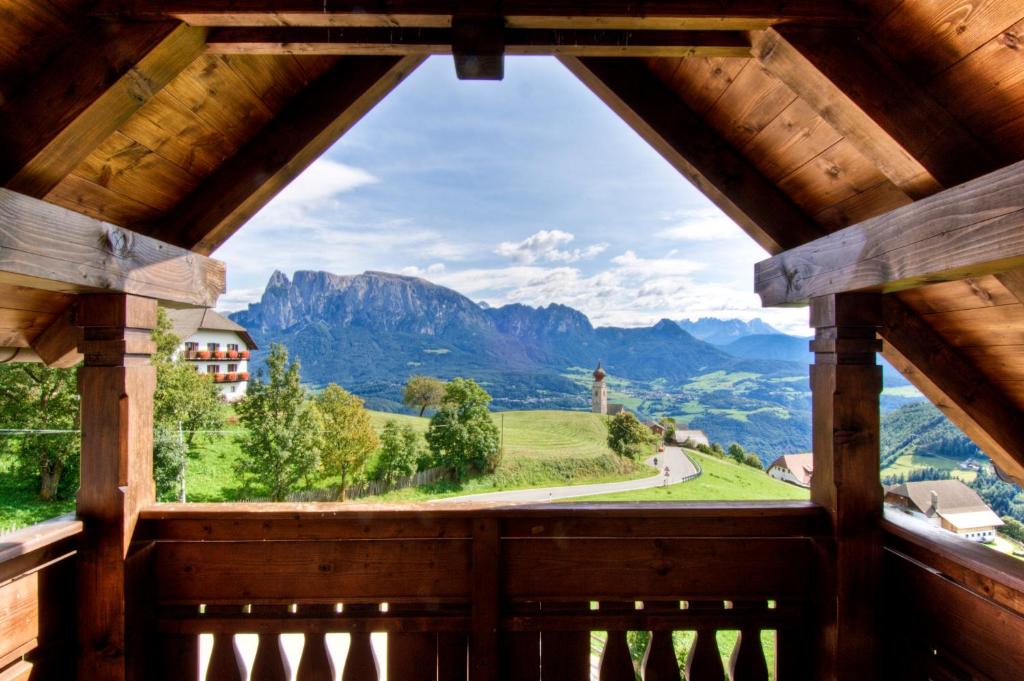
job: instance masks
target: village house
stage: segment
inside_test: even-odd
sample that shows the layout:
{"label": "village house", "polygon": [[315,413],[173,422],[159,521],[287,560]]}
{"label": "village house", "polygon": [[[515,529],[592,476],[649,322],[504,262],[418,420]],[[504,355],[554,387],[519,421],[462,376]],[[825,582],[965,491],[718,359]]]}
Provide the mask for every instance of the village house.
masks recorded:
{"label": "village house", "polygon": [[980,542],[992,540],[996,535],[996,529],[1005,523],[988,507],[975,491],[958,479],[910,482],[892,486],[886,490],[884,501],[934,525],[968,539]]}
{"label": "village house", "polygon": [[784,481],[805,488],[810,488],[813,471],[813,453],[806,453],[781,455],[768,467],[767,474],[774,479]]}
{"label": "village house", "polygon": [[677,429],[675,432],[675,442],[680,445],[697,446],[697,445],[710,446],[710,442],[708,437],[704,431],[697,429]]}
{"label": "village house", "polygon": [[195,309],[170,309],[167,313],[172,325],[172,332],[182,340],[178,353],[181,358],[193,363],[197,371],[209,375],[214,380],[223,399],[232,403],[245,396],[250,375],[249,368],[250,353],[258,348],[252,337],[245,328],[211,309],[199,308]]}

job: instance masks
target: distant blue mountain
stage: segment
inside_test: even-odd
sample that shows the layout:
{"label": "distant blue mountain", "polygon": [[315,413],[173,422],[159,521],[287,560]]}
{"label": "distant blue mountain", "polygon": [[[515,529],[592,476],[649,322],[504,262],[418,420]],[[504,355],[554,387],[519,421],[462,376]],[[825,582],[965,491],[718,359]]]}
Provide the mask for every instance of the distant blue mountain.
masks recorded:
{"label": "distant blue mountain", "polygon": [[695,321],[689,320],[682,320],[678,322],[679,326],[700,340],[717,345],[725,345],[747,336],[754,335],[782,334],[778,330],[758,318],[752,320],[748,322],[737,319],[724,319],[705,317]]}
{"label": "distant blue mountain", "polygon": [[723,350],[737,357],[763,359],[771,359],[803,363],[809,363],[814,360],[809,348],[809,338],[803,338],[775,332],[773,333],[758,333],[743,336],[727,344],[721,346]]}

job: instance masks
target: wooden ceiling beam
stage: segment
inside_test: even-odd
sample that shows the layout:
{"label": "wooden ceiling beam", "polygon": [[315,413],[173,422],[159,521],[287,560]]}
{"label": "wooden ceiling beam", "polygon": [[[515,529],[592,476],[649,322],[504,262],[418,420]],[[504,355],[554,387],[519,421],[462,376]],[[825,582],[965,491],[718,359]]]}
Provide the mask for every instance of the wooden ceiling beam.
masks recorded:
{"label": "wooden ceiling beam", "polygon": [[932,283],[1000,273],[1024,266],[1024,203],[1021,189],[1024,185],[1024,161],[1010,166],[831,234],[758,263],[755,267],[755,288],[765,306],[802,305],[813,297],[847,291],[896,291]]}
{"label": "wooden ceiling beam", "polygon": [[[746,0],[742,2],[723,2],[719,0],[677,0],[661,2],[633,2],[626,0],[554,0],[547,2],[532,0],[502,0],[501,11],[508,28],[580,29],[761,30],[772,25],[792,22],[817,25],[850,25],[863,22],[864,15],[842,0]],[[274,0],[241,3],[236,0],[166,0],[159,2],[144,0],[101,0],[93,10],[94,14],[106,17],[152,19],[174,17],[194,26],[308,26],[443,28],[451,26],[452,13],[466,5],[455,0],[435,2],[428,0],[338,0]]]}
{"label": "wooden ceiling beam", "polygon": [[821,236],[824,232],[781,191],[692,110],[639,60],[610,58],[582,59],[561,56],[562,63],[683,175],[771,254],[794,247]]}
{"label": "wooden ceiling beam", "polygon": [[212,307],[225,289],[225,268],[223,263],[201,255],[37,199],[5,189],[0,189],[0,283],[68,293],[116,292],[148,297],[174,305]]}
{"label": "wooden ceiling beam", "polygon": [[974,178],[998,167],[998,160],[985,148],[946,110],[931,98],[921,85],[910,78],[867,36],[859,30],[777,26],[754,36],[752,53],[766,69],[794,91],[898,187],[915,200]]}
{"label": "wooden ceiling beam", "polygon": [[[338,29],[302,27],[296,28],[223,28],[210,31],[207,52],[218,54],[364,55],[452,55],[453,33],[448,29],[399,29],[360,28]],[[750,41],[746,33],[733,31],[660,31],[505,29],[504,53],[508,55],[561,55],[581,57],[733,57],[749,57]]]}
{"label": "wooden ceiling beam", "polygon": [[952,347],[924,321],[894,295],[885,295],[883,303],[884,325],[880,333],[883,339],[883,356],[894,366],[998,465],[1000,469],[1019,484],[1024,485],[1024,416],[999,389],[983,377],[974,366]]}
{"label": "wooden ceiling beam", "polygon": [[420,64],[424,57],[345,57],[300,93],[253,139],[226,161],[152,230],[148,231],[154,237],[203,254],[212,252],[304,170]]}
{"label": "wooden ceiling beam", "polygon": [[100,22],[82,29],[82,41],[70,45],[46,68],[25,85],[22,93],[0,107],[0,139],[4,152],[0,167],[0,184],[26,195],[42,198],[134,113],[199,55],[204,49],[206,30],[185,26],[177,22],[115,24]]}

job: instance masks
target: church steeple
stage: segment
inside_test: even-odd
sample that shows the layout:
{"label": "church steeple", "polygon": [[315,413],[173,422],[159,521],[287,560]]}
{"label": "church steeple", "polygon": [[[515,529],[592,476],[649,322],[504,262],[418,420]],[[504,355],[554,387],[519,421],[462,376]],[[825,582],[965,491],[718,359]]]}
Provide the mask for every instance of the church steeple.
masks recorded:
{"label": "church steeple", "polygon": [[607,386],[603,379],[605,378],[606,374],[600,361],[593,373],[594,381],[592,387],[592,413],[607,414]]}

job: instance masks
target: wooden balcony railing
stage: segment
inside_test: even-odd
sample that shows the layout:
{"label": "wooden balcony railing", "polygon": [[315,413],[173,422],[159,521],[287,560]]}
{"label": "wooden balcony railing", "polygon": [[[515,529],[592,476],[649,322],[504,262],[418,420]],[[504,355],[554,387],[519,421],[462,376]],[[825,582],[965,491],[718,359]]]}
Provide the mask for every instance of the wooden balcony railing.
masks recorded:
{"label": "wooden balcony railing", "polygon": [[82,530],[82,523],[74,519],[61,518],[0,537],[0,680],[19,681],[29,679],[73,679],[76,635],[76,551],[78,538]]}
{"label": "wooden balcony railing", "polygon": [[[731,504],[680,507],[589,505],[483,508],[240,505],[160,505],[143,513],[138,543],[152,545],[151,592],[156,599],[158,663],[151,677],[190,681],[199,679],[199,634],[214,635],[206,681],[247,678],[232,636],[242,633],[259,634],[252,679],[290,679],[278,634],[295,632],[305,637],[297,680],[331,679],[336,666],[344,681],[383,679],[370,640],[370,632],[387,632],[386,677],[393,680],[462,679],[590,679],[592,631],[608,632],[600,658],[600,680],[635,679],[626,631],[654,632],[640,664],[646,679],[722,680],[751,681],[769,678],[760,632],[775,631],[776,680],[809,679],[813,602],[826,518],[820,508],[807,503]],[[681,671],[670,639],[673,631],[697,632]],[[714,635],[723,629],[742,632],[729,661],[723,664]],[[324,635],[350,633],[350,648],[346,660],[332,659]]]}
{"label": "wooden balcony railing", "polygon": [[884,632],[886,667],[894,678],[910,680],[1009,681],[1024,676],[1024,562],[912,519],[901,511],[887,511],[885,519],[885,565]]}

